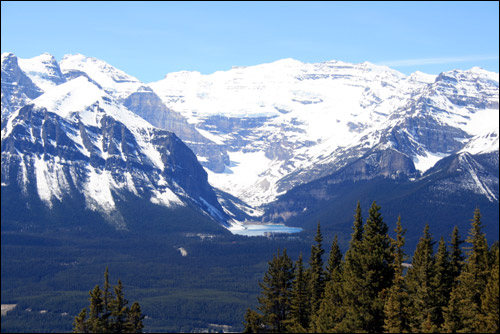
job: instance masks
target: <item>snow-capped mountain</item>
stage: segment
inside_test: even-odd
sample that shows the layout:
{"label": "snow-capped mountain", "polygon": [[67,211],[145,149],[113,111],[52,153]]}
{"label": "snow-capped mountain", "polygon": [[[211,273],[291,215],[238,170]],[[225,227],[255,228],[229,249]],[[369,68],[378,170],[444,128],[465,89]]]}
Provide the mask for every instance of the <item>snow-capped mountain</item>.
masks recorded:
{"label": "snow-capped mountain", "polygon": [[[144,199],[151,203],[170,208],[190,206],[197,208],[224,226],[227,220],[212,188],[207,181],[207,175],[194,154],[174,133],[154,127],[142,118],[130,111],[93,80],[84,75],[56,81],[60,76],[49,76],[41,69],[49,67],[53,69],[52,73],[60,73],[57,63],[45,62],[48,57],[43,55],[38,59],[22,61],[22,65],[29,64],[26,75],[32,77],[32,82],[41,82],[45,92],[38,97],[31,100],[9,115],[2,130],[2,193],[7,193],[22,200],[36,194],[49,210],[56,205],[78,198],[83,209],[97,212],[118,229],[127,229],[126,219],[117,205],[117,201],[131,201],[135,198]],[[33,203],[26,201],[27,209]]]}
{"label": "snow-capped mountain", "polygon": [[[424,195],[433,202],[453,201],[459,195],[498,209],[498,153],[499,83],[498,74],[475,68],[465,71],[449,71],[436,76],[418,72],[408,76],[386,67],[368,63],[354,64],[337,61],[309,64],[290,59],[249,67],[237,67],[207,75],[186,71],[167,74],[162,81],[146,84],[101,60],[80,55],[67,55],[59,63],[48,53],[31,59],[18,59],[12,54],[2,54],[2,190],[16,183],[23,194],[34,190],[47,207],[76,190],[83,196],[86,207],[107,214],[120,224],[123,220],[115,202],[118,197],[136,196],[166,206],[193,204],[222,224],[241,223],[245,221],[287,222],[321,210],[352,182],[363,186],[382,182],[390,191],[370,195],[383,197],[389,194],[406,206],[410,196]],[[359,192],[348,190],[350,199]]]}
{"label": "snow-capped mountain", "polygon": [[[483,141],[473,140],[476,144],[475,153],[485,147],[498,152],[498,144],[494,136],[498,128],[498,74],[475,68],[468,71],[453,71],[434,76],[418,72],[407,76],[383,66],[376,66],[370,63],[352,64],[336,61],[308,65],[289,58],[272,63],[242,68],[206,75],[195,72],[181,72],[168,74],[164,80],[149,84],[167,106],[183,115],[214,141],[227,148],[231,162],[224,173],[209,172],[209,181],[217,187],[236,196],[255,209],[273,201],[294,187],[334,173],[353,163],[359,164],[353,175],[345,176],[353,180],[371,178],[378,176],[393,177],[400,175],[417,178],[441,159],[456,152],[472,148],[470,141],[479,136]],[[368,157],[362,165],[358,159],[364,156]],[[497,195],[499,189],[491,189]]]}

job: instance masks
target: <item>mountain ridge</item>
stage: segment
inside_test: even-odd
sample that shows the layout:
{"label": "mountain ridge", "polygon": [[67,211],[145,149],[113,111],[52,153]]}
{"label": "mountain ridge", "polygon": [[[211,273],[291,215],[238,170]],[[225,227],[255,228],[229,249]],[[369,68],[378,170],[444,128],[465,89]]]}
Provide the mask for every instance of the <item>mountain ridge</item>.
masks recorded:
{"label": "mountain ridge", "polygon": [[[52,119],[53,112],[72,124],[63,128],[54,120],[54,137],[44,141],[27,131],[23,140],[40,143],[48,151],[52,140],[57,143],[56,133],[64,133],[93,168],[100,165],[126,170],[133,164],[127,160],[127,153],[138,152],[135,158],[159,173],[170,168],[173,173],[179,163],[184,166],[183,186],[172,180],[157,194],[158,181],[150,188],[149,201],[178,203],[186,199],[222,225],[241,224],[254,221],[287,223],[287,217],[300,217],[307,207],[297,207],[284,216],[274,214],[289,191],[327,177],[333,184],[371,180],[380,177],[418,184],[440,161],[456,154],[462,162],[455,165],[468,170],[471,180],[464,189],[481,195],[489,202],[498,204],[498,173],[486,173],[474,157],[498,152],[498,74],[475,68],[466,71],[452,70],[435,76],[419,72],[406,76],[390,68],[369,63],[353,64],[337,61],[308,64],[292,59],[216,72],[209,75],[185,71],[167,74],[161,81],[146,84],[100,60],[78,54],[65,56],[59,63],[48,53],[25,61],[8,52],[2,55],[2,163],[10,161],[7,155],[15,153],[3,142],[12,132],[13,124],[37,111],[44,120]],[[177,134],[194,157],[177,159],[170,154],[161,155],[153,142],[163,136],[160,128]],[[38,166],[40,180],[50,170],[38,157],[33,166]],[[121,178],[129,194],[137,194],[136,179],[128,183]],[[190,173],[204,181],[200,190],[189,178]],[[60,192],[49,190],[39,197],[56,198]],[[32,102],[35,109],[20,111]],[[2,178],[2,188],[10,182]],[[189,169],[201,163],[204,168]],[[86,170],[85,175],[98,175]]]}

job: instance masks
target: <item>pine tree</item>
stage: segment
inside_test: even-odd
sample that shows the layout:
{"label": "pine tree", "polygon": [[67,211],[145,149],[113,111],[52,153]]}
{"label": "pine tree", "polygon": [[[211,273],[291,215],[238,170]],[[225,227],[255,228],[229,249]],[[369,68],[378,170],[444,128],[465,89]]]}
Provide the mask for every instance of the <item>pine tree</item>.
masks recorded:
{"label": "pine tree", "polygon": [[81,312],[75,318],[73,322],[73,333],[89,333],[89,329],[87,325],[87,308],[83,308]]}
{"label": "pine tree", "polygon": [[496,264],[497,258],[497,251],[499,248],[499,241],[497,240],[492,244],[488,253],[488,262],[490,267]]}
{"label": "pine tree", "polygon": [[129,333],[141,333],[143,328],[144,328],[142,321],[144,319],[144,315],[142,315],[141,309],[139,304],[137,303],[139,302],[134,302],[131,307],[128,313],[127,322],[125,328],[126,326],[126,332]]}
{"label": "pine tree", "polygon": [[462,253],[461,246],[464,241],[460,239],[459,231],[457,226],[455,226],[452,233],[452,238],[451,238],[449,254],[450,258],[450,280],[452,281],[452,285],[454,286],[459,275],[462,269],[464,258]]}
{"label": "pine tree", "polygon": [[408,291],[403,272],[403,262],[408,258],[404,252],[403,248],[405,243],[405,239],[404,235],[407,230],[402,228],[401,217],[399,216],[397,221],[397,225],[395,230],[396,234],[396,239],[391,239],[394,252],[394,261],[393,265],[394,269],[394,274],[393,283],[388,293],[384,308],[384,328],[386,332],[393,333],[403,333],[409,331],[408,298]]}
{"label": "pine tree", "polygon": [[315,332],[322,333],[328,333],[335,332],[337,326],[344,316],[342,306],[342,254],[338,245],[338,239],[336,234],[331,248],[328,264],[328,275],[330,279],[327,282],[325,288],[325,293],[319,308],[317,315],[314,320],[314,324],[313,328]]}
{"label": "pine tree", "polygon": [[[338,330],[354,332],[364,331],[371,332],[382,332],[384,323],[384,311],[385,295],[392,282],[394,271],[392,267],[393,257],[389,237],[387,233],[388,229],[379,211],[380,207],[373,201],[360,242],[354,241],[355,251],[346,253],[346,260],[343,299],[346,313]],[[358,230],[360,225],[355,220],[354,235]]]}
{"label": "pine tree", "polygon": [[421,324],[419,332],[422,333],[436,333],[438,332],[438,328],[432,320],[431,317],[431,313],[428,312],[424,322]]}
{"label": "pine tree", "polygon": [[354,332],[359,331],[362,326],[361,321],[361,317],[357,317],[357,308],[360,303],[359,287],[363,284],[363,271],[361,263],[361,259],[363,255],[361,245],[363,234],[363,221],[360,203],[358,200],[355,212],[351,237],[348,250],[346,251],[342,274],[341,296],[342,304],[342,309],[340,313],[342,316],[342,321],[336,326],[339,332]]}
{"label": "pine tree", "polygon": [[295,271],[296,271],[295,278],[292,289],[290,305],[290,319],[288,329],[290,332],[303,333],[309,328],[311,307],[310,307],[308,289],[308,281],[306,271],[304,270],[302,253],[300,253],[298,261],[296,262]]}
{"label": "pine tree", "polygon": [[255,311],[249,308],[248,307],[244,316],[244,324],[243,322],[244,328],[243,333],[258,333],[263,332],[263,328],[264,326],[262,318],[262,316]]}
{"label": "pine tree", "polygon": [[458,282],[452,290],[449,301],[448,302],[448,306],[444,308],[443,313],[444,318],[444,322],[441,328],[441,331],[447,333],[456,333],[462,330],[464,326],[463,323],[463,319],[460,313],[464,306],[464,300],[460,294],[461,287]]}
{"label": "pine tree", "polygon": [[443,310],[447,305],[453,285],[453,281],[452,277],[448,251],[443,237],[441,237],[438,245],[438,249],[435,257],[434,272],[434,276],[431,281],[431,293],[433,307],[432,322],[438,329],[444,323]]}
{"label": "pine tree", "polygon": [[363,224],[362,213],[361,208],[359,200],[356,207],[353,225],[353,232],[351,235],[350,249],[355,249],[356,247],[356,242],[361,242],[363,234]]}
{"label": "pine tree", "polygon": [[311,316],[313,317],[319,308],[321,301],[323,297],[325,286],[325,273],[323,268],[323,264],[322,255],[324,254],[324,250],[322,246],[323,237],[322,236],[320,227],[320,223],[318,221],[317,228],[317,232],[315,237],[316,245],[311,246],[311,254],[309,264],[310,267],[308,271],[309,284],[310,294]]}
{"label": "pine tree", "polygon": [[115,297],[110,303],[111,317],[110,327],[113,333],[123,333],[126,329],[126,327],[129,310],[127,306],[128,302],[125,298],[123,294],[123,286],[121,280],[118,280],[118,285],[114,287],[114,291]]}
{"label": "pine tree", "polygon": [[464,262],[464,258],[462,253],[461,246],[464,242],[460,237],[458,227],[454,226],[450,243],[449,255],[450,259],[449,262],[450,270],[449,270],[451,285],[450,295],[446,305],[442,309],[443,322],[441,326],[442,331],[451,333],[456,332],[463,327],[462,319],[459,313],[459,304],[461,303],[461,299],[456,290],[454,294],[453,292],[459,283],[458,278],[462,270]]}
{"label": "pine tree", "polygon": [[258,299],[259,303],[258,309],[262,315],[262,330],[277,333],[281,333],[287,330],[286,325],[289,321],[290,315],[290,304],[292,284],[294,277],[294,266],[291,260],[286,253],[286,248],[281,256],[279,249],[277,255],[273,255],[273,259],[269,262],[269,267],[263,278],[263,282],[258,282],[261,289],[261,295]]}
{"label": "pine tree", "polygon": [[481,297],[481,324],[480,331],[487,333],[499,333],[499,315],[500,311],[499,302],[499,248],[496,246],[495,259],[491,266],[488,282]]}
{"label": "pine tree", "polygon": [[100,290],[99,285],[96,285],[94,289],[89,292],[90,297],[89,299],[90,303],[89,310],[90,308],[89,316],[87,322],[87,327],[91,333],[100,333],[105,331],[104,324],[102,317],[104,307],[102,297],[102,291]]}
{"label": "pine tree", "polygon": [[338,244],[338,237],[336,234],[332,243],[328,261],[327,268],[327,280],[329,280],[333,279],[333,276],[336,270],[340,267],[342,259],[342,253]]}
{"label": "pine tree", "polygon": [[422,326],[426,321],[428,317],[434,315],[434,306],[432,302],[432,282],[434,275],[434,259],[433,248],[434,242],[429,231],[429,226],[427,223],[424,228],[424,232],[418,243],[412,259],[412,266],[408,270],[407,277],[410,305],[410,325],[413,332],[418,332],[423,330]]}
{"label": "pine tree", "polygon": [[486,240],[482,230],[481,215],[479,209],[476,208],[469,233],[466,242],[472,244],[467,249],[467,258],[462,270],[458,278],[458,282],[451,292],[450,300],[444,314],[445,321],[443,327],[446,331],[453,332],[457,331],[466,332],[479,332],[482,326],[481,320],[481,298],[487,285],[488,273],[488,249]]}
{"label": "pine tree", "polygon": [[110,328],[109,322],[109,318],[111,315],[110,309],[109,308],[109,304],[113,297],[112,294],[111,287],[109,283],[109,274],[108,267],[106,267],[104,275],[103,294],[103,313],[102,317],[104,329],[104,332],[108,332]]}

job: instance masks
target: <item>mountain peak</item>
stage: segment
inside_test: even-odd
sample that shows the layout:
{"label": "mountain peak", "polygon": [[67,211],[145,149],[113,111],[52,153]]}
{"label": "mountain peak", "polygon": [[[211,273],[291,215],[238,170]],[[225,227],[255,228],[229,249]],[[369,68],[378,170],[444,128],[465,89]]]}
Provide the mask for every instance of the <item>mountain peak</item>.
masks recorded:
{"label": "mountain peak", "polygon": [[127,97],[138,89],[143,84],[136,78],[129,75],[123,71],[116,68],[104,61],[99,59],[85,56],[81,54],[74,54],[72,55],[65,55],[61,61],[60,66],[63,73],[78,72],[83,72],[90,78],[96,82],[106,90],[116,97],[123,99]]}
{"label": "mountain peak", "polygon": [[10,52],[3,52],[1,56],[3,62],[4,59],[15,57],[16,57],[14,53]]}
{"label": "mountain peak", "polygon": [[66,80],[60,69],[59,65],[54,56],[49,53],[44,53],[40,55],[29,59],[19,59],[18,61],[21,68],[39,88],[45,91],[49,90],[52,87],[60,84],[66,81]]}
{"label": "mountain peak", "polygon": [[3,54],[2,52],[1,58],[2,68],[3,68],[7,66],[11,66],[11,64],[13,64],[17,63],[18,58],[17,57],[14,53],[10,52],[4,52]]}

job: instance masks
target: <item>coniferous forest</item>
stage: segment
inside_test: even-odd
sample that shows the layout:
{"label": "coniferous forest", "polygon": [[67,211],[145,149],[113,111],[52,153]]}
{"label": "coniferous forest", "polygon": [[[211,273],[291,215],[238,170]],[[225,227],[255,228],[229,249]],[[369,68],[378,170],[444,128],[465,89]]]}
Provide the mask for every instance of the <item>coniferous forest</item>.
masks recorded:
{"label": "coniferous forest", "polygon": [[268,269],[259,285],[261,290],[256,309],[247,309],[244,318],[245,332],[348,333],[352,332],[427,333],[454,332],[477,333],[499,333],[499,252],[498,241],[489,248],[482,227],[480,210],[476,208],[466,240],[462,239],[456,226],[451,232],[451,240],[447,241],[442,237],[435,241],[428,224],[425,227],[409,263],[409,255],[404,253],[405,235],[404,220],[398,217],[394,239],[389,237],[388,228],[381,215],[379,206],[374,202],[369,210],[367,220],[363,223],[361,206],[358,202],[354,217],[351,237],[348,250],[342,255],[336,235],[333,240],[327,262],[323,263],[323,236],[318,222],[315,243],[311,247],[309,263],[306,268],[301,253],[295,263],[288,255],[286,249],[279,250],[268,263]]}

